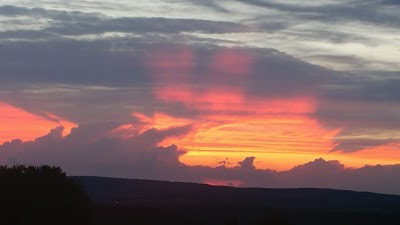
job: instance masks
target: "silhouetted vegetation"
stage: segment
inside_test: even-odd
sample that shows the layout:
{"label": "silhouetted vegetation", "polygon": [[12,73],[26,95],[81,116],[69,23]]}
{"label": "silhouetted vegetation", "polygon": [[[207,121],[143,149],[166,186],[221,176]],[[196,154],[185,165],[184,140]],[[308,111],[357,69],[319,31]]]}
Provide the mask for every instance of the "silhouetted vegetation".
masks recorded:
{"label": "silhouetted vegetation", "polygon": [[14,225],[81,225],[89,223],[91,206],[89,199],[77,181],[67,177],[65,173],[58,167],[42,166],[16,166],[10,167],[4,166],[0,166],[0,199],[1,203],[0,210],[0,214],[1,224]]}

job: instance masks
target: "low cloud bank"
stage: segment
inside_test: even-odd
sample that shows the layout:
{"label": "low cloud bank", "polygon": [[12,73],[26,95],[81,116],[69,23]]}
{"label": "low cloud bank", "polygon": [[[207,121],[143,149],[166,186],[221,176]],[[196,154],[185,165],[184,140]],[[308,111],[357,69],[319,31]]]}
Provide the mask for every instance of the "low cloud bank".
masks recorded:
{"label": "low cloud bank", "polygon": [[227,167],[223,164],[215,168],[204,166],[191,166],[181,163],[178,158],[187,152],[175,145],[165,146],[160,146],[161,142],[168,138],[183,136],[191,131],[192,126],[183,126],[164,129],[157,129],[153,128],[144,130],[140,123],[133,124],[127,129],[121,128],[123,124],[113,123],[82,125],[73,129],[69,135],[63,136],[63,127],[59,127],[52,130],[48,134],[33,141],[24,142],[20,140],[14,140],[0,145],[0,164],[12,165],[17,164],[36,165],[47,164],[60,166],[71,175],[88,175],[153,179],[190,182],[204,182],[208,180],[219,181],[238,181],[237,185],[247,187],[293,188],[306,187],[344,189],[395,194],[400,194],[400,165],[387,165],[365,166],[361,168],[347,168],[337,160],[327,161],[320,158],[302,165],[297,166],[287,171],[280,172],[268,169],[257,169],[254,165],[255,157],[250,156],[241,161],[234,167]]}

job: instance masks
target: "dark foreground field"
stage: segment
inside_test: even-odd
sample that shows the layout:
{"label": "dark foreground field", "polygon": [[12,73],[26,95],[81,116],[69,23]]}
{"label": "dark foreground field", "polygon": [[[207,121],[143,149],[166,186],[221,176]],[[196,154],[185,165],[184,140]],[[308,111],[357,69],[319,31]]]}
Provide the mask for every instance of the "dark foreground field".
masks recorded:
{"label": "dark foreground field", "polygon": [[92,215],[92,220],[95,225],[162,224],[219,224],[223,225],[234,224],[266,224],[277,225],[282,224],[303,225],[370,225],[400,225],[400,196],[324,189],[269,189],[218,187],[199,184],[141,180],[135,180],[93,177],[76,177],[83,185],[94,204]]}

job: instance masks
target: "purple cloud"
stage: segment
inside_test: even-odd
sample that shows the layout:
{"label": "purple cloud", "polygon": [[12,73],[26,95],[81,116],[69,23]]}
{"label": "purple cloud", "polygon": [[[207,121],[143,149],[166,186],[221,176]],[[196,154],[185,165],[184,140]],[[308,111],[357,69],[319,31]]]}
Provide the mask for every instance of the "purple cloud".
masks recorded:
{"label": "purple cloud", "polygon": [[[62,137],[63,126],[51,130],[48,134],[33,141],[24,142],[20,140],[14,140],[0,145],[0,163],[8,165],[20,164],[33,165],[46,164],[60,166],[71,175],[88,175],[152,179],[191,182],[203,182],[210,180],[240,181],[240,186],[247,187],[292,188],[308,187],[344,189],[400,194],[400,183],[397,179],[400,175],[400,165],[374,166],[365,166],[359,169],[347,168],[337,160],[327,161],[321,158],[295,167],[290,170],[280,172],[267,169],[256,169],[254,165],[255,157],[247,157],[235,167],[227,167],[223,164],[215,168],[204,166],[191,166],[181,163],[178,158],[187,152],[175,145],[165,146],[158,146],[166,138],[183,136],[191,130],[190,126],[175,127],[162,130],[152,128],[142,132],[134,132],[131,137],[120,136],[114,132],[121,124],[93,124],[89,125],[82,125],[72,130],[71,134]],[[131,126],[141,126],[140,123]]]}

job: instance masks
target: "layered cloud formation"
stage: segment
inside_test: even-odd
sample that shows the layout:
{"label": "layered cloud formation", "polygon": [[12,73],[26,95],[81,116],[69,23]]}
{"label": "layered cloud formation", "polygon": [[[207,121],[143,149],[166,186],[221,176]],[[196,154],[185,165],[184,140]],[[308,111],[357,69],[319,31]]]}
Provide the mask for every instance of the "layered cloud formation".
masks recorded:
{"label": "layered cloud formation", "polygon": [[[245,187],[312,187],[346,189],[386,193],[399,194],[400,186],[397,178],[400,174],[400,165],[386,166],[365,166],[359,169],[347,168],[338,161],[327,161],[321,158],[293,168],[289,170],[279,172],[269,169],[257,169],[254,164],[256,157],[246,157],[241,161],[232,163],[232,166],[227,166],[226,162],[215,168],[204,166],[191,166],[180,163],[179,158],[187,152],[174,145],[162,147],[158,145],[167,138],[183,136],[191,130],[190,126],[175,127],[167,129],[157,129],[153,128],[139,132],[144,127],[142,123],[132,124],[129,130],[117,124],[83,125],[73,129],[70,135],[63,136],[63,127],[54,128],[48,135],[26,142],[18,140],[7,142],[0,146],[0,164],[41,164],[60,165],[72,175],[93,175],[119,177],[169,180],[189,182],[202,182],[220,185],[231,185]],[[130,136],[125,136],[127,131]]]}
{"label": "layered cloud formation", "polygon": [[151,178],[253,186],[284,187],[312,186],[355,189],[395,193],[393,178],[398,172],[398,166],[363,166],[367,164],[395,165],[400,162],[400,84],[399,80],[400,50],[399,5],[392,1],[321,1],[310,3],[267,1],[160,1],[156,4],[145,1],[121,1],[117,4],[107,1],[93,1],[61,3],[57,1],[7,1],[0,8],[0,145],[0,162],[9,164],[26,163],[60,164],[74,174]]}

